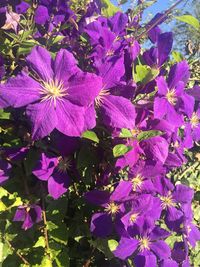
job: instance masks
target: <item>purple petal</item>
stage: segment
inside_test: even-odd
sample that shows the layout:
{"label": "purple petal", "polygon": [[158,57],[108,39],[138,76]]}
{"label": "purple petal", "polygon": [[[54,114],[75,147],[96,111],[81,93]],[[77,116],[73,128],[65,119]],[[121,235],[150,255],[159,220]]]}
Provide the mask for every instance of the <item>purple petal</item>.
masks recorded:
{"label": "purple petal", "polygon": [[156,226],[150,234],[151,241],[152,240],[164,239],[167,238],[169,235],[170,237],[170,232],[166,231],[166,230],[161,228],[158,226]]}
{"label": "purple petal", "polygon": [[110,193],[106,191],[94,190],[91,191],[86,193],[85,196],[86,200],[91,203],[98,205],[100,205],[108,203],[110,198]]}
{"label": "purple petal", "polygon": [[115,189],[113,193],[111,194],[110,199],[113,201],[119,201],[126,197],[128,197],[129,194],[132,190],[132,183],[125,181],[121,181]]}
{"label": "purple petal", "polygon": [[87,108],[86,107],[85,114],[85,118],[84,131],[91,129],[93,129],[96,125],[96,113],[94,105],[93,104],[91,105]]}
{"label": "purple petal", "polygon": [[28,106],[26,110],[26,113],[30,120],[32,124],[32,139],[37,140],[46,136],[51,133],[56,126],[57,122],[57,118],[54,107],[53,107],[49,101],[42,102],[34,104]]}
{"label": "purple petal", "polygon": [[146,251],[139,253],[141,254],[136,255],[136,257],[134,259],[135,266],[142,267],[152,267],[157,266],[157,261],[155,256],[151,251],[145,250]]}
{"label": "purple petal", "polygon": [[171,253],[170,247],[164,242],[164,241],[160,240],[159,241],[151,243],[150,247],[151,249],[156,255],[159,259],[166,259],[170,257]]}
{"label": "purple petal", "polygon": [[102,88],[102,78],[95,75],[96,74],[79,72],[70,78],[68,82],[69,89],[67,90],[68,94],[69,94],[67,98],[73,103],[82,106],[88,106],[93,103],[95,99],[98,95]]}
{"label": "purple petal", "polygon": [[133,105],[129,100],[119,96],[114,96],[110,95],[105,97],[102,105],[100,106],[102,119],[104,123],[108,126],[114,127],[117,128],[124,128],[133,129],[135,125],[135,109]]}
{"label": "purple petal", "polygon": [[162,261],[160,265],[160,267],[178,267],[179,266],[177,262],[173,260],[167,259],[166,259]]}
{"label": "purple petal", "polygon": [[77,66],[77,62],[75,58],[72,53],[65,49],[60,49],[56,56],[54,64],[55,79],[59,81],[61,81],[66,82],[69,78],[71,76],[77,72],[78,71],[80,71],[78,67]]}
{"label": "purple petal", "polygon": [[124,74],[125,72],[124,63],[124,59],[123,57],[117,58],[118,57],[113,57],[113,58],[108,61],[107,61],[98,68],[99,75],[103,78],[103,89],[108,89],[115,86],[119,81]]}
{"label": "purple petal", "polygon": [[20,205],[17,209],[13,219],[13,221],[24,221],[26,214],[25,207],[21,206]]}
{"label": "purple petal", "polygon": [[26,60],[29,65],[30,65],[31,69],[33,69],[42,80],[47,82],[52,80],[54,78],[53,76],[52,63],[52,59],[50,53],[45,49],[39,46],[37,46],[32,49],[31,53],[27,56]]}
{"label": "purple petal", "polygon": [[164,94],[165,96],[168,90],[168,86],[166,82],[164,77],[163,76],[159,76],[156,80],[158,88],[158,92],[159,94],[164,96]]}
{"label": "purple petal", "polygon": [[47,181],[49,178],[52,174],[55,168],[58,163],[58,159],[55,157],[48,155],[42,152],[41,157],[36,166],[33,170],[33,174],[41,180]]}
{"label": "purple petal", "polygon": [[25,106],[38,100],[39,100],[40,96],[39,89],[40,91],[40,84],[30,77],[24,73],[22,73],[15,78],[11,78],[7,83],[3,84],[0,85],[0,89],[1,93],[0,97],[3,102],[7,103],[7,107],[9,105],[15,107],[20,107]]}
{"label": "purple petal", "polygon": [[164,98],[156,97],[154,101],[154,117],[159,119],[163,119],[166,114],[168,109],[168,105],[169,105],[166,99]]}
{"label": "purple petal", "polygon": [[46,20],[49,20],[50,16],[49,16],[47,7],[43,6],[44,5],[39,5],[35,12],[35,16],[34,18],[36,23],[39,24],[43,25],[44,24],[48,21]]}
{"label": "purple petal", "polygon": [[58,172],[54,172],[52,176],[49,178],[48,183],[48,191],[51,196],[55,199],[57,199],[63,194],[66,192],[69,186],[70,180],[69,176],[65,173],[63,173],[56,171]]}
{"label": "purple petal", "polygon": [[63,100],[65,101],[58,101],[56,108],[56,113],[58,120],[58,122],[56,128],[58,130],[62,133],[68,136],[72,136],[76,137],[77,136],[81,136],[84,130],[84,123],[85,109],[82,107],[80,107],[71,103],[67,100]]}
{"label": "purple petal", "polygon": [[138,241],[137,239],[129,238],[122,237],[117,248],[116,249],[113,253],[115,256],[116,257],[121,259],[124,260],[128,257],[132,255],[135,250],[137,249],[138,245]]}
{"label": "purple petal", "polygon": [[93,234],[97,236],[102,238],[107,236],[111,234],[112,232],[112,221],[111,216],[105,213],[96,213],[92,216],[90,229]]}
{"label": "purple petal", "polygon": [[179,81],[184,81],[182,82],[186,83],[190,75],[189,72],[189,66],[187,62],[186,61],[182,61],[182,62],[176,64],[171,67],[167,82],[170,89],[175,88],[175,87]]}
{"label": "purple petal", "polygon": [[177,186],[176,184],[175,191],[173,193],[173,197],[177,202],[182,203],[187,203],[192,201],[194,194],[194,190],[185,185],[179,184]]}
{"label": "purple petal", "polygon": [[159,35],[158,38],[157,42],[158,56],[158,66],[162,66],[163,64],[167,59],[169,55],[172,48],[173,40],[172,33],[170,32],[166,32],[164,33]]}

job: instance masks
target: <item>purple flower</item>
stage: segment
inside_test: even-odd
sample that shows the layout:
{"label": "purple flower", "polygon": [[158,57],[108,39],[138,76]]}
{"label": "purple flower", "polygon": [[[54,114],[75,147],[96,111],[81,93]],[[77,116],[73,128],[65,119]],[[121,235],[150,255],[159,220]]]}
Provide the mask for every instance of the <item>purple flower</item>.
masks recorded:
{"label": "purple flower", "polygon": [[6,10],[6,19],[5,23],[1,28],[5,30],[13,29],[16,33],[17,31],[17,27],[20,19],[20,15],[9,10]]}
{"label": "purple flower", "polygon": [[165,230],[155,226],[152,230],[151,223],[149,224],[148,220],[143,220],[143,222],[140,226],[140,234],[136,238],[131,236],[127,237],[122,237],[120,241],[118,246],[114,252],[115,256],[123,260],[127,259],[129,257],[136,251],[138,252],[134,258],[134,262],[136,266],[146,266],[145,262],[149,262],[149,266],[156,266],[157,258],[160,260],[169,258],[171,254],[170,247],[161,239],[168,237],[169,233]]}
{"label": "purple flower", "polygon": [[36,223],[40,222],[42,219],[42,210],[40,206],[33,204],[34,205],[20,206],[18,207],[14,217],[13,220],[14,221],[21,221],[23,222],[22,227],[22,229],[26,230],[30,228]]}
{"label": "purple flower", "polygon": [[0,160],[0,185],[2,185],[7,179],[8,181],[11,171],[11,164],[4,160]]}
{"label": "purple flower", "polygon": [[55,128],[66,135],[71,136],[80,136],[85,129],[85,118],[87,115],[86,108],[92,104],[102,87],[101,79],[94,74],[82,72],[76,65],[76,61],[72,54],[66,50],[62,49],[58,52],[54,61],[53,61],[49,52],[45,49],[38,46],[33,49],[30,55],[26,59],[31,71],[33,78],[24,73],[22,73],[15,78],[11,78],[7,84],[1,84],[1,99],[11,106],[15,107],[21,107],[26,106],[26,113],[32,124],[32,135],[33,139],[38,139],[46,136],[52,132]]}
{"label": "purple flower", "polygon": [[100,237],[105,237],[111,234],[113,229],[113,225],[112,221],[115,217],[116,216],[121,213],[123,209],[123,205],[122,205],[124,198],[128,196],[131,190],[132,189],[130,185],[123,181],[121,181],[117,186],[114,191],[110,194],[109,192],[103,191],[94,190],[90,192],[86,193],[85,198],[86,196],[86,200],[94,204],[102,206],[104,208],[104,212],[102,212],[96,213],[92,216],[90,229],[93,234]]}
{"label": "purple flower", "polygon": [[39,179],[43,181],[47,181],[48,185],[48,191],[51,196],[55,199],[57,199],[63,194],[67,191],[68,188],[70,183],[70,179],[67,173],[67,171],[70,167],[70,163],[68,159],[60,159],[60,160],[56,157],[43,153],[42,153],[39,161],[36,166],[33,170],[33,174]]}
{"label": "purple flower", "polygon": [[158,88],[158,95],[155,99],[154,104],[154,114],[155,118],[159,118],[160,119],[164,118],[173,125],[178,127],[183,124],[183,120],[180,111],[181,111],[187,115],[191,115],[193,109],[194,103],[194,99],[190,96],[184,92],[184,85],[187,80],[189,75],[188,66],[185,61],[184,61],[175,65],[171,68],[167,82],[165,80],[163,76],[161,76],[156,79]]}

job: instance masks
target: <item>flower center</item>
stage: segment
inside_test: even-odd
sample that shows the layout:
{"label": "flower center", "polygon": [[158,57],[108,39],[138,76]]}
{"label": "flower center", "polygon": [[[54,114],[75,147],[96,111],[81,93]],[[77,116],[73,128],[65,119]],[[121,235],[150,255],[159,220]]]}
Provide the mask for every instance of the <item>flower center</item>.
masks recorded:
{"label": "flower center", "polygon": [[137,222],[136,221],[137,219],[139,214],[137,213],[133,213],[130,217],[130,219],[129,219],[131,223]]}
{"label": "flower center", "polygon": [[63,83],[57,80],[50,80],[49,82],[45,82],[43,81],[41,85],[42,87],[40,91],[40,92],[42,95],[42,101],[50,101],[52,103],[53,101],[55,108],[56,106],[56,100],[60,100],[65,96],[67,95],[66,89],[64,88]]}
{"label": "flower center", "polygon": [[109,49],[106,54],[106,56],[113,56],[114,54],[114,50],[113,49]]}
{"label": "flower center", "polygon": [[200,121],[200,119],[196,113],[194,111],[190,120],[190,122],[193,128],[196,128],[198,125]]}
{"label": "flower center", "polygon": [[95,99],[95,102],[97,107],[101,106],[105,97],[105,96],[110,95],[110,94],[109,90],[103,89],[102,89],[99,94]]}
{"label": "flower center", "polygon": [[69,170],[72,165],[71,164],[71,160],[68,158],[62,158],[59,160],[58,169],[61,173],[66,173],[67,171],[68,170]]}
{"label": "flower center", "polygon": [[175,105],[177,101],[176,93],[174,89],[170,90],[169,89],[166,95],[166,97],[169,103],[173,105]]}
{"label": "flower center", "polygon": [[118,213],[120,209],[119,205],[115,204],[117,203],[112,202],[106,206],[105,211],[109,214],[114,214]]}
{"label": "flower center", "polygon": [[141,251],[141,252],[145,250],[146,249],[150,250],[148,249],[150,249],[150,245],[151,243],[149,238],[148,237],[144,237],[140,239],[139,242],[139,251]]}
{"label": "flower center", "polygon": [[131,180],[132,184],[132,187],[135,192],[137,189],[141,189],[142,183],[143,185],[143,180],[144,178],[139,174],[137,174],[136,177],[135,177]]}
{"label": "flower center", "polygon": [[138,134],[142,131],[136,128],[134,129],[132,129],[131,132],[134,137],[138,135]]}
{"label": "flower center", "polygon": [[161,205],[163,209],[165,209],[172,206],[175,206],[175,204],[171,194],[170,192],[167,196],[164,196],[160,197],[162,204]]}

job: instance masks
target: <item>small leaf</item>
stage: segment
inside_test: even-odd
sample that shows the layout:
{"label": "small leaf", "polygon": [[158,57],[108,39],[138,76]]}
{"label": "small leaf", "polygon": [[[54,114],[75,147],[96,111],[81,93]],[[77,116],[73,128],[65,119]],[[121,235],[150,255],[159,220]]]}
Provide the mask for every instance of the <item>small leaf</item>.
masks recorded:
{"label": "small leaf", "polygon": [[180,52],[174,51],[173,50],[172,55],[173,57],[176,62],[182,62],[180,61],[184,60],[184,57],[183,56]]}
{"label": "small leaf", "polygon": [[120,144],[116,145],[113,149],[113,153],[114,157],[119,157],[125,154],[131,150],[132,148],[132,147],[124,145],[125,144]]}
{"label": "small leaf", "polygon": [[118,242],[116,240],[112,239],[110,240],[108,240],[108,246],[111,251],[114,251],[118,245]]}
{"label": "small leaf", "polygon": [[186,23],[192,26],[196,29],[199,30],[200,28],[200,23],[198,19],[191,15],[182,15],[184,16],[175,17],[176,19]]}
{"label": "small leaf", "polygon": [[133,137],[133,136],[130,130],[126,129],[127,128],[122,128],[120,133],[119,137],[124,138],[129,138]]}
{"label": "small leaf", "polygon": [[83,133],[82,137],[83,137],[87,139],[91,140],[97,143],[99,143],[99,139],[96,134],[95,132],[91,131],[87,131]]}
{"label": "small leaf", "polygon": [[112,3],[110,0],[101,0],[101,2],[103,6],[101,10],[102,11],[102,15],[107,16],[105,17],[110,17],[114,15],[117,12],[121,10],[113,4]]}
{"label": "small leaf", "polygon": [[52,267],[53,266],[51,261],[48,256],[45,256],[43,259],[41,264],[40,267]]}
{"label": "small leaf", "polygon": [[150,66],[144,65],[137,65],[134,73],[134,67],[133,70],[133,77],[136,83],[139,82],[143,83],[141,84],[145,84],[147,83],[154,79],[159,73],[159,70],[148,67]]}
{"label": "small leaf", "polygon": [[163,134],[163,132],[156,130],[150,130],[148,131],[144,131],[138,134],[137,137],[138,141],[146,140],[156,136],[159,136]]}
{"label": "small leaf", "polygon": [[33,247],[35,248],[40,247],[46,248],[45,247],[45,238],[42,236],[40,236],[38,240]]}

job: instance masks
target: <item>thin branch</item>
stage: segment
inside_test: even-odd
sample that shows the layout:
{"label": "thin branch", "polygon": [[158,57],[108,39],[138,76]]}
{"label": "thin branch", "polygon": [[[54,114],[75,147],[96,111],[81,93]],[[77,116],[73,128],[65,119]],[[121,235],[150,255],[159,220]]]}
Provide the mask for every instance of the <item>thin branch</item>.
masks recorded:
{"label": "thin branch", "polygon": [[5,242],[6,242],[12,251],[16,253],[16,254],[23,262],[25,264],[29,266],[30,266],[30,263],[16,250],[8,240],[4,237]]}
{"label": "thin branch", "polygon": [[147,29],[138,36],[137,35],[136,39],[140,39],[142,37],[146,34],[152,29],[156,26],[166,17],[171,13],[173,9],[183,1],[185,0],[180,0],[178,1],[167,10],[164,13],[161,17],[157,19],[155,23],[154,23]]}

